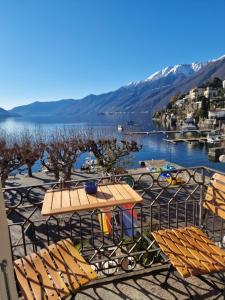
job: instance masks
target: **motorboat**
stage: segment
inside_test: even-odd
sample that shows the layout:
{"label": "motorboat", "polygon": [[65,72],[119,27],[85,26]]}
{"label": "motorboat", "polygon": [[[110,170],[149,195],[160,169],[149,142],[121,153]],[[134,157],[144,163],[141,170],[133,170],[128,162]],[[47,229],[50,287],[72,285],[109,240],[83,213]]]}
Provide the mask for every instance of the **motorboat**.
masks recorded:
{"label": "motorboat", "polygon": [[224,140],[224,137],[222,135],[218,134],[211,134],[213,133],[207,135],[207,143],[209,144],[213,144],[218,143]]}
{"label": "motorboat", "polygon": [[123,131],[123,126],[120,124],[118,124],[118,131]]}

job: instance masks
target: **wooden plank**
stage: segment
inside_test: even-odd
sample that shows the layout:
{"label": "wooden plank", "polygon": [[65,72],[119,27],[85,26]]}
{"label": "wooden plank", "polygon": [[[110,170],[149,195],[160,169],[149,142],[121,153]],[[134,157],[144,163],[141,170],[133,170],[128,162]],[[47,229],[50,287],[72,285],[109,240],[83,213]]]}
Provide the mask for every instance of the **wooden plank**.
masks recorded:
{"label": "wooden plank", "polygon": [[207,191],[203,205],[206,208],[210,210],[215,214],[219,216],[224,219],[225,219],[225,193],[221,191],[218,189],[220,184],[217,183],[215,188],[211,186],[208,187]]}
{"label": "wooden plank", "polygon": [[163,239],[167,238],[167,242],[170,246],[173,252],[174,251],[178,249],[180,250],[180,254],[182,255],[182,259],[186,262],[192,266],[190,271],[192,275],[195,275],[207,273],[209,272],[208,269],[204,268],[206,267],[200,263],[192,254],[187,247],[187,245],[184,245],[176,235],[175,232],[175,230],[165,230],[165,232],[163,235]]}
{"label": "wooden plank", "polygon": [[53,193],[49,191],[48,190],[45,194],[42,207],[42,212],[41,212],[43,215],[48,214],[51,210],[52,207]]}
{"label": "wooden plank", "polygon": [[81,206],[82,204],[80,201],[80,199],[78,193],[78,189],[74,189],[70,191],[71,205],[72,206]]}
{"label": "wooden plank", "polygon": [[163,239],[160,231],[155,231],[157,232],[152,232],[152,234],[158,244],[163,252],[164,252],[170,261],[172,265],[176,268],[180,275],[185,278],[191,276],[191,274],[189,270],[189,266],[183,262],[182,256],[178,255],[172,251],[171,252],[171,248],[168,245]]}
{"label": "wooden plank", "polygon": [[197,236],[196,239],[199,243],[201,247],[205,247],[206,250],[210,252],[211,250],[211,254],[214,259],[215,259],[225,267],[225,251],[220,248],[213,243],[201,230],[196,227],[192,227],[187,229],[192,232],[194,235],[196,232]]}
{"label": "wooden plank", "polygon": [[90,204],[90,206],[95,205],[98,203],[97,194],[98,193],[91,195],[93,194],[87,194],[87,197]]}
{"label": "wooden plank", "polygon": [[143,200],[141,196],[127,184],[123,184],[124,189],[126,189],[126,190],[132,197],[132,201],[135,202],[141,202]]}
{"label": "wooden plank", "polygon": [[105,203],[107,201],[106,196],[100,189],[99,186],[96,194],[96,195],[98,202],[103,203]]}
{"label": "wooden plank", "polygon": [[67,284],[68,285],[70,290],[73,291],[73,290],[77,290],[80,286],[77,280],[68,267],[65,263],[55,244],[53,244],[48,246],[48,249],[50,253],[53,260],[57,266],[58,267],[58,271],[60,271],[62,276],[64,280]]}
{"label": "wooden plank", "polygon": [[[115,200],[118,201],[124,200],[124,199],[123,195],[119,192],[119,189],[117,185],[117,189],[113,183],[112,185],[108,185],[108,188],[112,194]],[[131,199],[131,195],[129,199],[126,200],[130,201]]]}
{"label": "wooden plank", "polygon": [[62,191],[53,191],[53,197],[52,206],[52,210],[59,209],[62,207],[62,196],[61,198]]}
{"label": "wooden plank", "polygon": [[14,261],[14,267],[16,276],[20,286],[21,290],[22,293],[24,298],[28,300],[34,300],[34,298],[30,287],[27,280],[25,271],[22,263],[22,259],[17,259],[19,260]]}
{"label": "wooden plank", "polygon": [[61,195],[62,199],[62,208],[65,207],[70,207],[71,205],[70,195],[70,191],[69,190],[65,190],[61,192],[63,193]]}
{"label": "wooden plank", "polygon": [[69,239],[65,239],[67,240],[63,240],[63,242],[66,247],[73,257],[76,262],[87,275],[87,278],[88,276],[89,280],[93,280],[97,278],[97,274],[96,273],[91,267],[85,260],[81,255],[77,249],[74,246],[71,240]]}
{"label": "wooden plank", "polygon": [[27,257],[22,258],[22,260],[27,277],[29,283],[31,287],[36,300],[38,300],[47,299],[46,295],[44,291],[41,287],[41,282],[40,282],[36,273],[33,266],[32,261],[30,256],[25,256]]}
{"label": "wooden plank", "polygon": [[199,237],[199,235],[190,228],[189,227],[185,228],[179,230],[187,239],[194,248],[201,253],[202,256],[206,258],[210,265],[210,272],[215,271],[220,271],[224,269],[225,267],[225,258],[223,258],[212,250],[213,249],[208,246],[211,241],[206,237],[205,241]]}
{"label": "wooden plank", "polygon": [[129,201],[131,197],[130,194],[124,187],[124,185],[119,184],[115,184],[115,187],[123,197],[124,199]]}
{"label": "wooden plank", "polygon": [[56,268],[47,250],[48,249],[41,249],[39,252],[46,267],[50,275],[61,298],[69,295],[70,293],[67,287],[61,277],[59,273],[59,272],[56,271]]}
{"label": "wooden plank", "polygon": [[87,195],[84,189],[85,188],[81,188],[76,191],[78,191],[78,195],[80,200],[80,202],[82,206],[89,205],[90,205],[89,201],[87,197]]}
{"label": "wooden plank", "polygon": [[53,281],[49,278],[45,268],[39,254],[35,253],[31,253],[31,255],[30,256],[35,267],[35,270],[38,274],[39,280],[40,280],[48,298],[54,300],[58,300],[58,295],[55,288],[53,284]]}
{"label": "wooden plank", "polygon": [[216,189],[218,189],[221,193],[223,196],[225,193],[225,184],[219,181],[213,181],[212,186]]}
{"label": "wooden plank", "polygon": [[212,177],[212,179],[219,181],[220,181],[225,184],[225,175],[222,175],[218,173],[215,173]]}
{"label": "wooden plank", "polygon": [[203,265],[206,271],[206,273],[212,272],[219,271],[221,270],[220,266],[217,266],[217,264],[207,251],[204,250],[204,248],[199,247],[197,242],[194,240],[193,235],[191,236],[188,231],[180,229],[178,230],[174,230],[174,232],[177,237],[196,259],[199,263]]}
{"label": "wooden plank", "polygon": [[64,260],[69,269],[75,274],[78,281],[81,286],[89,282],[89,280],[86,274],[79,266],[75,261],[73,258],[73,257],[64,244],[63,241],[61,241],[56,244],[57,248]]}
{"label": "wooden plank", "polygon": [[113,195],[111,193],[108,187],[108,185],[99,185],[98,188],[100,192],[104,194],[105,202],[114,202],[115,204],[115,199]]}
{"label": "wooden plank", "polygon": [[[139,202],[143,199],[127,184],[116,184],[116,186],[112,185],[100,185],[96,194],[94,195],[87,195],[84,189],[82,188],[77,189],[70,193],[72,196],[70,205],[61,208],[61,192],[63,196],[66,191],[58,191],[54,192],[53,201],[52,207],[50,211],[42,213],[44,215],[55,215],[64,213],[68,213],[76,211],[83,211],[90,210],[98,208],[103,208],[122,204]],[[76,191],[79,198],[79,204],[76,198]],[[120,185],[122,186],[121,191],[118,190]],[[126,195],[126,198],[123,196]]]}

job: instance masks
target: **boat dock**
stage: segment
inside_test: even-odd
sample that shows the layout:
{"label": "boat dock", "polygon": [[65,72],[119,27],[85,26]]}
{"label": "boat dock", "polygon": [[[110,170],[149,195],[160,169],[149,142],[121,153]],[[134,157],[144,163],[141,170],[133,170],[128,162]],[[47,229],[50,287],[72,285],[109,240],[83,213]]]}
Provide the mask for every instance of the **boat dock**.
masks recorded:
{"label": "boat dock", "polygon": [[208,133],[212,131],[212,129],[206,129],[202,130],[196,129],[194,130],[162,130],[156,131],[158,130],[148,131],[128,131],[123,133],[123,134],[130,135],[145,135],[162,134],[167,134],[184,133],[189,133],[193,132],[200,133]]}
{"label": "boat dock", "polygon": [[162,139],[165,141],[169,143],[175,144],[179,142],[187,142],[185,143],[195,142],[206,143],[207,141],[207,137],[193,137],[189,138],[184,138],[168,139]]}

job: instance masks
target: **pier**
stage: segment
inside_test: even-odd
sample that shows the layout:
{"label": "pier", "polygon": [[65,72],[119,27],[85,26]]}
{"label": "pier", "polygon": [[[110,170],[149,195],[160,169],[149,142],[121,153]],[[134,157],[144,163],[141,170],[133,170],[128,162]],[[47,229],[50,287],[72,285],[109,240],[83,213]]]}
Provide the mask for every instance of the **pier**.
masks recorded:
{"label": "pier", "polygon": [[179,142],[187,142],[185,143],[195,142],[206,143],[207,141],[207,137],[194,137],[190,138],[184,138],[168,139],[162,139],[165,141],[169,143],[175,144]]}
{"label": "pier", "polygon": [[165,134],[186,133],[196,132],[197,133],[208,133],[212,131],[212,129],[206,129],[202,130],[197,129],[193,130],[163,130],[143,131],[130,131],[124,132],[124,134],[129,135],[148,135],[161,134]]}

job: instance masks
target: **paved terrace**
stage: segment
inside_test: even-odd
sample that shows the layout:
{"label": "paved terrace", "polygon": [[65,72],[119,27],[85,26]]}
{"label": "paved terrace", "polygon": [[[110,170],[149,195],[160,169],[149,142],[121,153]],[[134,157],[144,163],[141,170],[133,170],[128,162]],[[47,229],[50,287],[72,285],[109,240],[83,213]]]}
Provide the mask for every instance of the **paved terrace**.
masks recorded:
{"label": "paved terrace", "polygon": [[[161,284],[164,280],[168,270],[161,268],[158,270],[150,273],[137,275],[129,279],[124,279],[112,280],[114,282],[102,284],[84,289],[77,294],[75,298],[77,300],[147,300],[151,299],[156,300],[182,300],[193,299],[198,300],[209,299],[224,299],[218,291],[214,290],[196,277],[189,278],[185,280],[181,280],[181,277],[175,272],[169,279],[166,287],[161,287]],[[219,287],[223,288],[225,286],[214,276],[211,275],[206,278],[211,279],[213,278]]]}
{"label": "paved terrace", "polygon": [[[75,299],[81,300],[98,299],[114,300],[127,299],[223,299],[219,293],[196,277],[188,278],[184,282],[176,272],[172,274],[166,287],[161,286],[167,272],[166,266],[161,264],[157,260],[149,266],[142,265],[141,254],[145,255],[149,243],[147,238],[148,244],[141,253],[137,254],[137,250],[135,247],[131,252],[123,254],[126,257],[131,256],[137,258],[137,266],[132,270],[123,270],[119,273],[115,272],[109,276],[104,276],[90,285],[85,287],[76,295]],[[156,229],[189,225],[198,225],[199,219],[199,202],[202,193],[202,189],[207,186],[208,179],[215,171],[200,167],[195,169],[184,170],[180,172],[185,180],[185,184],[181,186],[164,185],[162,182],[158,186],[157,176],[147,174],[137,175],[141,170],[133,170],[136,188],[144,199],[144,207],[140,210],[141,218],[145,219],[141,226],[153,231],[155,221]],[[52,226],[57,226],[52,220],[41,220],[40,214],[41,200],[44,194],[41,189],[38,187],[30,190],[27,195],[26,188],[21,189],[23,200],[20,205],[10,206],[10,198],[7,199],[9,206],[8,214],[11,227],[11,236],[14,247],[14,255],[16,257],[25,255],[23,250],[25,243],[29,254],[32,250],[33,246],[41,247],[47,242],[46,237],[46,230],[48,235],[52,235],[50,241],[55,238],[55,231]],[[77,232],[83,231],[83,237],[90,241],[87,249],[84,243],[82,252],[86,259],[90,258],[90,263],[97,264],[100,259],[104,262],[109,260],[108,256],[102,253],[98,243],[102,243],[102,235],[100,231],[96,237],[96,244],[89,229],[91,224],[97,226],[98,224],[88,218],[87,222],[94,222],[84,227],[79,227],[79,220],[84,220],[87,216],[68,217],[65,221],[57,223],[60,228],[59,232],[62,237],[67,237],[71,234],[69,226],[71,221],[78,225],[72,232],[71,238],[77,237]],[[25,176],[18,176],[9,180],[7,186],[15,190],[18,187],[24,186],[46,184],[53,181],[53,177],[42,173],[35,174],[34,178],[29,178]],[[216,241],[221,243],[225,229],[224,223],[214,222],[215,220],[209,218],[206,225],[208,229],[213,228],[213,233],[212,238]],[[105,237],[102,244],[110,251],[110,259],[116,259],[121,253],[112,252],[112,246],[117,247],[119,251],[123,250],[124,242],[120,246],[112,240]],[[82,172],[75,172],[73,179],[78,180],[83,180],[89,178],[90,174],[85,174]],[[220,286],[222,286],[221,281],[213,275],[208,277]],[[23,242],[19,236],[24,229],[25,237]],[[27,203],[32,206],[25,210],[24,207]],[[36,231],[36,237],[34,240],[33,231]],[[97,255],[93,256],[93,251],[97,251]],[[202,181],[201,177],[204,172],[204,180]],[[99,266],[99,273],[102,274],[102,270]],[[17,226],[12,223],[18,222],[18,231]],[[95,245],[91,245],[93,241]],[[19,238],[17,242],[17,235]]]}

